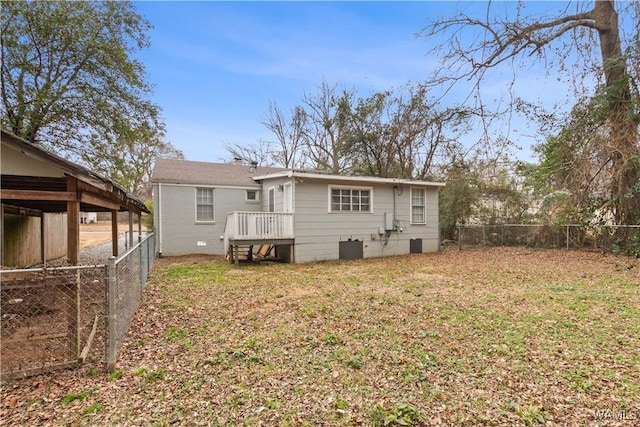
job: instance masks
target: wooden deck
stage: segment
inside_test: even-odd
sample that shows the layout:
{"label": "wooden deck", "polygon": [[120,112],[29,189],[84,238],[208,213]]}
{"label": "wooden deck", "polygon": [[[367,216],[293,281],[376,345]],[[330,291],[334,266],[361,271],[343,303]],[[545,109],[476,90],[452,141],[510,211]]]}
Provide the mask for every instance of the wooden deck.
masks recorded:
{"label": "wooden deck", "polygon": [[265,245],[293,245],[295,240],[293,228],[293,213],[259,212],[249,212],[235,211],[227,214],[224,237],[224,244],[227,252],[230,256],[231,261],[238,264],[240,248],[242,246]]}

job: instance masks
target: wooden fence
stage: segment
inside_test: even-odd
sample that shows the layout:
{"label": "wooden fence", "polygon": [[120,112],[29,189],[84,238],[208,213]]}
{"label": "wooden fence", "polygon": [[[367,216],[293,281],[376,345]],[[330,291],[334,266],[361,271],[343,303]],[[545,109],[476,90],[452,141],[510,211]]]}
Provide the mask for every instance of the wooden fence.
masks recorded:
{"label": "wooden fence", "polygon": [[66,213],[50,213],[44,215],[42,223],[40,217],[35,217],[5,214],[5,220],[3,236],[3,247],[1,264],[22,267],[37,264],[42,261],[41,242],[43,234],[45,242],[44,249],[46,259],[51,260],[66,255],[67,249],[67,218]]}

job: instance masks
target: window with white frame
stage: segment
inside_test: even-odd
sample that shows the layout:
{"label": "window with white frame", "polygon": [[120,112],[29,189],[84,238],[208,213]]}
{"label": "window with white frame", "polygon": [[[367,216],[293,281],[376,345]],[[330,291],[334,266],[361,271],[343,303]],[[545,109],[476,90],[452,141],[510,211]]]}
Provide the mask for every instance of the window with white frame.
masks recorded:
{"label": "window with white frame", "polygon": [[258,191],[256,190],[246,190],[246,201],[255,202],[259,201],[258,196]]}
{"label": "window with white frame", "polygon": [[212,222],[215,220],[214,213],[214,188],[196,188],[196,222]]}
{"label": "window with white frame", "polygon": [[371,212],[371,188],[361,188],[331,187],[330,190],[330,212]]}
{"label": "window with white frame", "polygon": [[411,188],[411,223],[418,224],[422,224],[426,223],[425,201],[426,199],[425,188]]}

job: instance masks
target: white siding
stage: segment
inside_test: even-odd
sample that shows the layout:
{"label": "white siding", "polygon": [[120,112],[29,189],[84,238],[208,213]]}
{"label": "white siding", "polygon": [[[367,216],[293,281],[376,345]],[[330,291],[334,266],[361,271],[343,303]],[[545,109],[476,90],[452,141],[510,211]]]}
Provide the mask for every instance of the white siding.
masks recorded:
{"label": "white siding", "polygon": [[0,162],[2,174],[11,175],[29,175],[45,177],[65,177],[64,173],[59,169],[43,161],[26,156],[25,154],[3,144],[1,148]]}
{"label": "white siding", "polygon": [[[294,198],[295,262],[304,262],[339,259],[339,242],[351,239],[363,241],[364,258],[408,254],[412,237],[422,239],[423,252],[437,251],[439,247],[438,214],[438,192],[436,188],[426,187],[426,224],[414,225],[410,224],[410,190],[408,186],[395,193],[396,218],[402,231],[391,231],[386,246],[384,237],[378,234],[379,228],[384,226],[384,212],[394,212],[394,188],[391,184],[372,185],[372,213],[353,212],[333,213],[328,212],[329,185],[345,186],[344,182],[315,181],[306,179],[302,183],[298,182],[294,184]],[[276,211],[282,211],[282,192],[276,191]],[[282,182],[273,180],[264,182],[264,191],[271,186],[276,186]],[[362,187],[361,183],[353,187]]]}
{"label": "white siding", "polygon": [[[267,212],[269,211],[269,189],[274,188],[274,212],[284,212],[284,184],[294,182],[290,179],[286,178],[276,179],[267,180],[263,183],[261,205],[262,211]],[[293,199],[295,200],[295,184],[292,184]],[[240,210],[239,208],[234,210]]]}
{"label": "white siding", "polygon": [[[422,252],[433,252],[439,250],[438,203],[438,187],[425,187],[426,224],[411,224],[411,192],[408,185],[397,191],[392,184],[354,183],[353,187],[371,187],[372,213],[353,212],[329,213],[329,186],[334,185],[345,186],[345,182],[307,179],[297,181],[285,178],[263,180],[258,203],[246,201],[246,188],[214,188],[215,210],[215,224],[197,224],[195,220],[195,195],[197,186],[162,184],[154,184],[154,219],[158,233],[158,244],[163,254],[168,256],[198,253],[223,255],[224,251],[222,239],[227,211],[268,211],[268,189],[274,187],[274,212],[284,212],[284,193],[278,187],[286,182],[292,182],[294,219],[295,251],[295,262],[307,262],[339,259],[339,242],[351,239],[363,241],[364,258],[406,254],[410,253],[410,239],[422,239]],[[384,227],[384,212],[394,212],[394,193],[396,217],[398,221],[398,230],[390,231],[388,240],[378,234],[379,227]],[[158,199],[159,189],[161,193],[162,207]],[[197,246],[204,241],[207,246]]]}
{"label": "white siding", "polygon": [[[163,255],[172,256],[201,253],[220,255],[224,254],[223,240],[219,238],[223,236],[227,212],[234,211],[259,211],[261,207],[260,203],[246,200],[246,188],[221,188],[201,186],[161,184],[155,183],[153,192],[154,206],[154,224],[158,233],[157,240],[158,249]],[[211,223],[196,223],[196,188],[214,188],[214,211],[215,221]],[[263,194],[259,194],[259,200],[264,200]]]}

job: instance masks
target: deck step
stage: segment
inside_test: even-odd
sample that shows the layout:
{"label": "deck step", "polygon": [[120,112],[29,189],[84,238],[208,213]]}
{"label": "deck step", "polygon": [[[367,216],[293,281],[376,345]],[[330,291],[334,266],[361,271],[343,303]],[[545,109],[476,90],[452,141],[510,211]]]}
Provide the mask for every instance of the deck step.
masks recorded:
{"label": "deck step", "polygon": [[[239,245],[237,253],[239,259],[245,261],[249,260],[249,256],[251,252],[252,248],[252,245]],[[227,253],[226,257],[227,261],[232,259],[232,255],[231,251],[233,251],[233,257],[235,257],[236,256],[235,247],[231,247],[229,251]]]}
{"label": "deck step", "polygon": [[[275,249],[275,245],[264,244],[262,245],[239,245],[237,254],[239,261],[262,260],[272,257]],[[232,246],[227,253],[226,259],[230,261],[236,257],[235,247]]]}
{"label": "deck step", "polygon": [[267,258],[271,256],[274,249],[275,249],[275,245],[260,245],[257,251],[253,254],[255,260],[256,259],[263,259]]}

